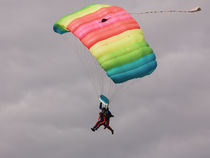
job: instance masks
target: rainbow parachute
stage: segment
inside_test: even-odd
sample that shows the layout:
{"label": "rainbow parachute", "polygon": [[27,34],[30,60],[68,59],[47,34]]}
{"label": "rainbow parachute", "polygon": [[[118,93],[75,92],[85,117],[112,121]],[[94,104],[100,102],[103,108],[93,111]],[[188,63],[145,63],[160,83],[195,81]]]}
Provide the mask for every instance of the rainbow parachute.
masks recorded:
{"label": "rainbow parachute", "polygon": [[101,67],[105,70],[107,75],[112,79],[114,83],[120,83],[136,78],[144,77],[144,76],[149,75],[154,71],[157,65],[156,59],[155,55],[152,50],[144,39],[143,33],[135,19],[126,11],[122,8],[115,6],[106,5],[100,4],[93,4],[85,7],[73,13],[63,17],[57,21],[54,25],[54,31],[60,34],[71,32],[88,48],[91,53],[97,60]]}

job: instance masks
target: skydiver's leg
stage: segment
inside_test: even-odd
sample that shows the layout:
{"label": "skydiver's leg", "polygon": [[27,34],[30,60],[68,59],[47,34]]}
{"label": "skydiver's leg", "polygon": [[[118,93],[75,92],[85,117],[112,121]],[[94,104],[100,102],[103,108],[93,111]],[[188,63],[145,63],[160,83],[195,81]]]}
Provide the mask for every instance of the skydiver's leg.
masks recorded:
{"label": "skydiver's leg", "polygon": [[104,129],[108,128],[106,127],[109,126],[109,120],[110,119],[106,120],[104,127]]}
{"label": "skydiver's leg", "polygon": [[97,126],[97,130],[101,125],[105,125],[105,121],[101,121],[101,123],[100,121],[98,125]]}
{"label": "skydiver's leg", "polygon": [[114,130],[109,126],[105,126],[112,132],[110,133],[114,134]]}
{"label": "skydiver's leg", "polygon": [[98,129],[98,125],[100,124],[100,120],[99,122],[98,120],[92,129],[94,131]]}
{"label": "skydiver's leg", "polygon": [[111,134],[114,134],[114,130],[109,126],[109,121],[108,119],[105,123],[105,125],[104,129],[107,128],[113,133]]}
{"label": "skydiver's leg", "polygon": [[94,131],[98,129],[101,125],[104,125],[104,121],[98,121],[92,129]]}

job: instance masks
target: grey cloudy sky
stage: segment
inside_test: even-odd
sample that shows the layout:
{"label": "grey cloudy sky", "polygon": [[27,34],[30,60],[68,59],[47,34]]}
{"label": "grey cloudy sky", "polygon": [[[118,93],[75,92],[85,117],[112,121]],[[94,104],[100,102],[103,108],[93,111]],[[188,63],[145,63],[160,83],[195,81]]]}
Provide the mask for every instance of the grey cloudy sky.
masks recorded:
{"label": "grey cloudy sky", "polygon": [[[206,0],[114,0],[108,1],[72,0],[0,0],[0,17],[1,21],[0,38],[0,158],[91,158],[95,157],[132,158],[210,158],[209,148],[210,144],[210,75],[209,71],[210,67],[210,31],[209,12],[210,2]],[[109,131],[101,129],[94,133],[89,129],[97,120],[98,110],[98,102],[93,89],[83,69],[81,62],[74,53],[75,49],[70,43],[70,35],[61,36],[53,32],[52,25],[61,17],[85,6],[93,3],[103,3],[120,6],[131,12],[153,10],[182,9],[190,9],[199,5],[204,9],[196,14],[159,14],[135,16],[143,31],[146,39],[156,53],[158,64],[156,71],[150,77],[135,82],[118,95],[111,105],[111,109],[115,116],[112,120],[111,125],[115,130],[115,134],[111,135]]]}

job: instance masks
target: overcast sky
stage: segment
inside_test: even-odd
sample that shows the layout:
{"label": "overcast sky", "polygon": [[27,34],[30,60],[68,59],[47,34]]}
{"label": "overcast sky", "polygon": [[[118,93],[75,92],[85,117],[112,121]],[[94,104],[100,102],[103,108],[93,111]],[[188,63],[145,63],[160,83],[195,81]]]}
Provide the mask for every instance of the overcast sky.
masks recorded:
{"label": "overcast sky", "polygon": [[[105,158],[109,157],[116,158],[210,158],[210,149],[210,70],[210,29],[209,14],[210,1],[206,0],[114,0],[106,1],[92,0],[0,0],[0,17],[1,21],[0,38],[0,158],[91,158],[98,157]],[[144,33],[146,40],[153,49],[157,57],[158,66],[155,72],[149,77],[136,81],[125,89],[115,99],[110,106],[111,110],[115,116],[111,121],[111,125],[115,131],[115,135],[111,135],[110,131],[101,129],[94,133],[90,129],[98,118],[98,102],[93,88],[76,53],[77,48],[71,42],[72,35],[59,35],[53,32],[52,28],[54,23],[61,17],[92,3],[101,3],[120,6],[130,12],[138,12],[151,10],[190,9],[200,5],[203,11],[195,14],[155,14],[134,16],[139,23]]]}

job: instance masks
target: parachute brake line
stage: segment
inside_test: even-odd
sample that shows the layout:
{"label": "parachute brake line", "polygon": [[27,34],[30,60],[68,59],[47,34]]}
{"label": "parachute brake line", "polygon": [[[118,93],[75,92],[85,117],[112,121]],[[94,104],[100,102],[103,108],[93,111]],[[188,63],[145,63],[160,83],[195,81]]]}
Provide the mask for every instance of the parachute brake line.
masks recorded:
{"label": "parachute brake line", "polygon": [[130,14],[134,14],[138,15],[143,14],[149,14],[164,13],[194,13],[202,10],[201,9],[199,6],[195,8],[190,10],[167,10],[153,11],[138,12],[129,12]]}

